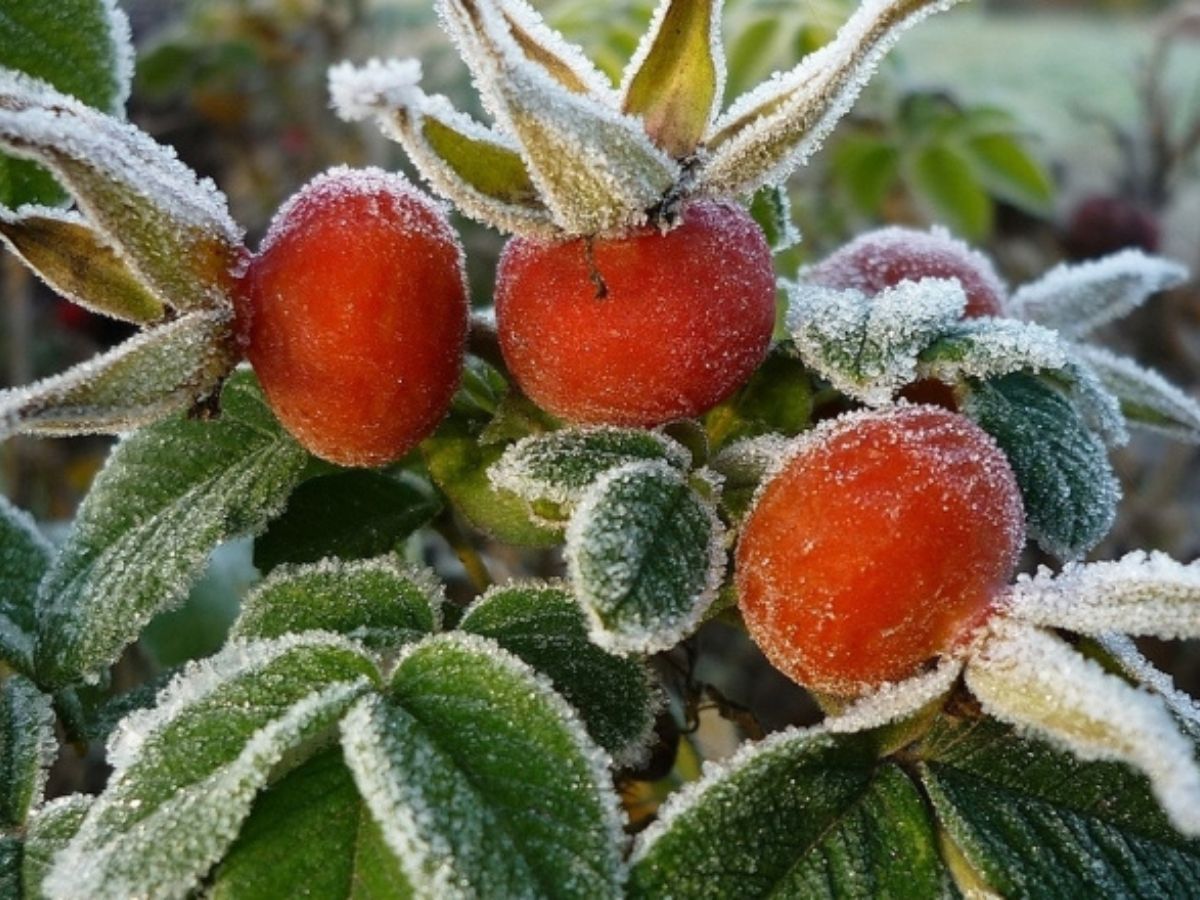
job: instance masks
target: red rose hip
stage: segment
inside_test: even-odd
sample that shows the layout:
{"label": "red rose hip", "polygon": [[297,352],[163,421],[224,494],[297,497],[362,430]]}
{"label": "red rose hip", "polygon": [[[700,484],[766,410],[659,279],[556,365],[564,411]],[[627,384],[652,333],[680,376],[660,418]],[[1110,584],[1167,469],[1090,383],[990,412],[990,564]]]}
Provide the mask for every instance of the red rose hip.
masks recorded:
{"label": "red rose hip", "polygon": [[401,457],[435,428],[447,409],[460,377],[469,312],[464,283],[461,248],[441,209],[402,178],[377,169],[355,170],[340,168],[315,178],[280,209],[246,274],[238,311],[239,333],[271,407],[285,427],[313,454],[335,463],[354,466],[381,465]]}
{"label": "red rose hip", "polygon": [[580,238],[554,243],[514,237],[503,251],[497,276],[496,311],[502,351],[510,370],[525,393],[546,410],[570,421],[646,427],[698,415],[720,402],[750,377],[765,356],[775,321],[775,282],[771,254],[760,229],[743,209],[733,203],[705,201],[686,206],[680,225],[665,234],[649,226],[619,237]]}
{"label": "red rose hip", "polygon": [[936,407],[912,406],[844,415],[801,437],[763,488],[745,522],[737,550],[736,580],[741,610],[749,633],[775,667],[812,690],[851,697],[917,673],[928,660],[952,652],[987,619],[1010,579],[1024,542],[1024,515],[1019,491],[1009,462],[989,436],[968,419]]}

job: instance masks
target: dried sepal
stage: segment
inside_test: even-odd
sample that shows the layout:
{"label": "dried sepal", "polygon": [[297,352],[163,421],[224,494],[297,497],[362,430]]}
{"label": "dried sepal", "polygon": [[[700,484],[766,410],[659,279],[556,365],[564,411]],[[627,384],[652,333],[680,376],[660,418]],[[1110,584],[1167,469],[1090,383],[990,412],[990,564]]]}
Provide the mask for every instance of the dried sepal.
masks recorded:
{"label": "dried sepal", "polygon": [[109,352],[85,362],[61,374],[26,387],[0,392],[0,441],[14,434],[62,435],[123,432],[148,423],[202,401],[213,394],[236,363],[237,355],[232,336],[232,310],[219,309],[190,313],[170,323],[139,334]]}
{"label": "dried sepal", "polygon": [[658,146],[674,157],[683,158],[692,155],[706,134],[718,110],[723,94],[726,70],[721,41],[722,0],[660,0],[650,27],[644,36],[624,75],[622,90],[622,111],[642,118],[646,132]]}
{"label": "dried sepal", "polygon": [[1140,652],[1132,639],[1125,635],[1112,633],[1099,638],[1097,642],[1112,658],[1123,673],[1143,688],[1151,691],[1161,698],[1186,734],[1195,742],[1200,743],[1200,701],[1176,688],[1170,675],[1156,668]]}
{"label": "dried sepal", "polygon": [[789,72],[771,79],[737,100],[713,126],[705,145],[712,154],[696,178],[699,188],[707,194],[744,195],[765,184],[782,182],[795,168],[806,161],[850,107],[884,55],[904,30],[936,11],[946,10],[959,0],[865,0],[830,43],[810,55]]}
{"label": "dried sepal", "polygon": [[1161,699],[1105,672],[1097,662],[1084,658],[1064,641],[1041,629],[1006,619],[998,619],[986,641],[965,668],[966,683],[988,714],[1054,741],[1084,760],[1113,760],[1128,763],[1147,775],[1156,798],[1177,829],[1190,836],[1200,835],[1200,774],[1192,745],[1179,731]]}
{"label": "dried sepal", "polygon": [[541,200],[521,157],[510,140],[457,111],[445,97],[427,95],[417,86],[422,73],[417,60],[383,62],[373,59],[360,68],[345,62],[329,69],[329,86],[332,103],[341,118],[349,122],[375,117],[383,134],[401,144],[420,174],[438,194],[454,203],[463,213],[496,229],[531,236],[553,237],[559,234]]}
{"label": "dried sepal", "polygon": [[140,280],[161,302],[181,310],[232,306],[230,294],[242,253],[241,232],[230,218],[224,198],[210,181],[200,179],[170,151],[140,130],[97,111],[41,82],[10,70],[0,69],[0,148],[45,165],[72,194],[84,214]]}
{"label": "dried sepal", "polygon": [[24,207],[14,214],[0,208],[0,236],[12,251],[55,292],[93,312],[138,324],[149,324],[161,320],[167,312],[164,304],[141,283],[111,246],[76,213],[40,207]]}
{"label": "dried sepal", "polygon": [[523,0],[499,0],[498,8],[511,33],[513,39],[527,58],[538,65],[554,80],[572,93],[586,94],[615,105],[615,98],[611,83],[579,47],[569,42],[558,32],[549,26],[539,13]]}
{"label": "dried sepal", "polygon": [[1114,631],[1135,635],[1154,636],[1166,639],[1200,638],[1200,565],[1179,563],[1163,553],[1135,551],[1116,561],[1103,561],[1084,564],[1068,563],[1058,575],[1043,567],[1033,576],[1022,576],[1012,590],[1007,604],[1011,615],[1030,624],[1064,629],[1095,636]]}
{"label": "dried sepal", "polygon": [[862,697],[836,715],[828,717],[819,727],[826,732],[845,734],[868,731],[901,721],[919,712],[947,695],[953,687],[963,669],[963,662],[948,656],[942,659],[935,668],[899,682],[883,684],[873,692]]}
{"label": "dried sepal", "polygon": [[497,4],[491,0],[440,0],[439,8],[445,25],[471,69],[483,99],[500,126],[514,136],[541,198],[550,210],[555,224],[571,234],[593,234],[616,230],[642,223],[648,210],[658,204],[678,180],[679,166],[648,139],[639,121],[588,95],[574,93],[546,74],[545,69],[525,56]]}

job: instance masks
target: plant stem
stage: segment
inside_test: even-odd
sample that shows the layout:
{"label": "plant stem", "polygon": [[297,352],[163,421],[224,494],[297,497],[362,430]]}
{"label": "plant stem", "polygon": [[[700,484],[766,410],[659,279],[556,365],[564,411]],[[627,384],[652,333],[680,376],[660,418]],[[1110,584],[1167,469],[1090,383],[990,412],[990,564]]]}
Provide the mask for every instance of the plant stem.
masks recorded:
{"label": "plant stem", "polygon": [[446,510],[438,518],[435,523],[436,530],[447,542],[462,564],[473,587],[481,593],[487,590],[494,582],[482,558],[460,527],[450,511]]}

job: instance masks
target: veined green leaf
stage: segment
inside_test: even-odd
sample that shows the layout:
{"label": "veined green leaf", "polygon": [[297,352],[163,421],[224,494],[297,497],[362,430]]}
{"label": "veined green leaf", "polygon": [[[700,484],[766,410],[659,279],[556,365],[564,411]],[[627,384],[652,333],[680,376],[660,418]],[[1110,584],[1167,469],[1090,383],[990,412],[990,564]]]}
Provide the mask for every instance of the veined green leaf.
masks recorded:
{"label": "veined green leaf", "polygon": [[129,715],[109,742],[109,758],[115,769],[106,790],[94,801],[76,835],[55,861],[43,885],[49,898],[126,898],[132,896],[186,896],[235,839],[255,797],[276,768],[287,759],[293,765],[329,734],[347,707],[379,678],[373,664],[348,642],[320,634],[270,641],[233,643],[215,657],[192,666],[161,694],[156,708]]}
{"label": "veined green leaf", "polygon": [[40,588],[38,670],[49,683],[61,684],[98,675],[155,613],[179,604],[215,546],[223,540],[260,528],[280,510],[300,476],[308,456],[276,423],[251,376],[241,372],[229,381],[222,396],[222,417],[213,423],[174,418],[143,429],[117,446],[81,508],[72,533]]}
{"label": "veined green leaf", "polygon": [[403,564],[391,556],[376,559],[347,562],[328,560],[309,565],[279,567],[247,596],[242,611],[231,632],[232,637],[269,638],[315,630],[342,634],[377,650],[393,649],[433,632],[441,625],[442,587],[432,572]]}
{"label": "veined green leaf", "polygon": [[965,142],[963,149],[978,178],[989,192],[1035,215],[1046,215],[1052,212],[1054,189],[1048,174],[1035,158],[1028,153],[1015,135],[1002,133],[991,133],[974,136]]}
{"label": "veined green leaf", "polygon": [[74,794],[53,800],[36,810],[27,824],[21,866],[21,880],[23,893],[19,894],[24,900],[45,900],[42,883],[55,855],[65,847],[77,832],[94,798],[84,794]]}
{"label": "veined green leaf", "polygon": [[13,434],[66,435],[123,432],[151,423],[179,410],[185,410],[212,396],[235,365],[239,354],[233,338],[233,310],[219,309],[191,313],[136,335],[105,354],[88,360],[61,374],[25,387],[0,392],[0,440]]}
{"label": "veined green leaf", "polygon": [[935,219],[944,223],[966,239],[977,241],[987,236],[993,227],[994,204],[968,163],[956,149],[946,145],[934,144],[921,149],[911,163],[911,177],[922,201],[929,206]]}
{"label": "veined green leaf", "polygon": [[0,235],[17,255],[56,292],[91,311],[140,324],[158,322],[166,313],[163,303],[141,283],[115,251],[78,214],[45,208],[26,208],[16,215],[0,210]]}
{"label": "veined green leaf", "polygon": [[478,896],[618,897],[623,874],[616,802],[602,752],[592,743],[572,709],[528,667],[490,641],[468,635],[443,635],[416,646],[402,658],[393,676],[387,700],[371,697],[360,701],[342,723],[345,758],[389,848],[396,855],[416,897],[436,898]]}
{"label": "veined green leaf", "polygon": [[58,746],[54,731],[55,717],[49,696],[41,693],[33,683],[22,675],[12,675],[0,685],[0,827],[17,828],[23,825],[31,812],[41,801],[48,770],[57,753]]}
{"label": "veined green leaf", "polygon": [[0,659],[20,672],[32,673],[36,627],[36,602],[38,586],[49,566],[53,555],[51,546],[28,515],[11,504],[6,498],[0,497]]}
{"label": "veined green leaf", "polygon": [[568,589],[561,584],[528,582],[492,588],[469,607],[457,627],[461,630],[491,639],[550,679],[557,691],[580,713],[592,738],[612,755],[618,765],[636,762],[643,753],[652,727],[659,699],[651,684],[649,673],[641,663],[611,655],[589,641],[585,617]]}
{"label": "veined green leaf", "polygon": [[707,131],[720,105],[724,88],[725,68],[721,37],[722,0],[660,0],[650,26],[627,68],[622,89],[622,108],[624,112],[641,118],[647,132],[657,145],[675,158],[684,158],[694,153]]}
{"label": "veined green leaf", "polygon": [[1069,365],[1071,351],[1057,333],[1035,324],[1004,318],[977,318],[956,322],[920,353],[916,372],[923,378],[934,378],[950,383],[969,378],[988,379],[1018,371],[1039,372],[1065,370]]}

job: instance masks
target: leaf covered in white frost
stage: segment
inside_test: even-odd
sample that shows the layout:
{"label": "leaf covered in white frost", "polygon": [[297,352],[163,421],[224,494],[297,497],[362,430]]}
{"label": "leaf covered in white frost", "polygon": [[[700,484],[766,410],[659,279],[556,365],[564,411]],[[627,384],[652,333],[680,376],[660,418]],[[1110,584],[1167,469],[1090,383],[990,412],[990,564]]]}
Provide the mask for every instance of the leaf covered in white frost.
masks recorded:
{"label": "leaf covered in white frost", "polygon": [[376,650],[390,650],[438,630],[444,598],[442,585],[432,571],[408,565],[391,555],[373,559],[345,562],[332,557],[309,565],[280,565],[247,595],[240,615],[231,628],[231,637],[267,638],[311,631],[340,633]]}
{"label": "leaf covered in white frost", "polygon": [[158,144],[137,128],[100,113],[40,81],[0,68],[0,147],[45,165],[69,189],[87,218],[162,302],[179,309],[229,307],[234,274],[242,253],[241,231],[230,218],[224,197],[210,181],[200,179],[168,148]]}
{"label": "leaf covered in white frost", "polygon": [[829,732],[845,734],[872,730],[901,720],[916,713],[947,695],[955,683],[963,668],[962,661],[946,656],[931,670],[895,683],[886,683],[870,693],[858,699],[836,715],[826,719],[820,727]]}
{"label": "leaf covered in white frost", "polygon": [[1083,760],[1114,760],[1129,763],[1148,776],[1158,801],[1177,829],[1191,836],[1200,835],[1200,772],[1192,743],[1181,734],[1161,699],[1105,672],[1097,662],[1085,658],[1058,637],[1033,626],[997,619],[987,640],[966,666],[966,683],[988,714],[1059,743]]}
{"label": "leaf covered in white frost", "polygon": [[663,460],[633,462],[606,472],[585,492],[568,526],[565,555],[573,590],[588,617],[591,639],[602,647],[620,654],[647,653],[670,648],[697,627],[714,599],[725,571],[724,529],[710,502],[701,498],[679,471]]}
{"label": "leaf covered in white frost", "polygon": [[625,870],[619,856],[623,840],[605,756],[592,742],[572,708],[532,669],[491,641],[471,635],[442,635],[412,647],[398,663],[386,699],[372,697],[361,700],[342,722],[342,749],[360,791],[410,883],[413,895],[422,898],[551,896],[618,897]]}
{"label": "leaf covered in white frost", "polygon": [[21,675],[11,675],[0,686],[0,829],[19,829],[24,825],[30,813],[41,804],[49,768],[57,755],[58,745],[55,733],[55,716],[50,697],[42,692],[28,679]]}
{"label": "leaf covered in white frost", "polygon": [[651,142],[638,119],[622,114],[600,99],[571,91],[523,52],[497,0],[439,0],[438,9],[444,25],[471,69],[478,89],[498,125],[516,139],[529,172],[556,224],[569,234],[594,234],[640,224],[648,210],[666,194],[679,176],[679,166]]}
{"label": "leaf covered in white frost", "polygon": [[235,365],[239,354],[233,338],[233,313],[228,309],[193,312],[133,336],[106,353],[92,358],[60,374],[29,385],[0,392],[0,440],[20,433],[53,436],[126,432],[202,402],[212,396]]}
{"label": "leaf covered in white frost", "polygon": [[658,432],[603,426],[598,427],[571,428],[525,437],[509,446],[499,460],[488,469],[488,478],[496,488],[513,492],[530,503],[547,502],[569,508],[578,503],[587,489],[608,470],[638,460],[662,460],[685,472],[692,460],[683,446]]}
{"label": "leaf covered in white frost", "polygon": [[1141,636],[1154,636],[1166,639],[1200,638],[1200,563],[1182,564],[1160,552],[1133,551],[1117,561],[1103,561],[1084,564],[1068,563],[1058,575],[1043,567],[1033,576],[1021,575],[1012,590],[1006,604],[1010,614],[1024,622],[1096,636],[1112,631]]}
{"label": "leaf covered in white frost", "polygon": [[46,896],[42,889],[42,882],[51,865],[54,856],[66,846],[78,830],[94,798],[83,794],[70,794],[50,801],[35,811],[27,823],[21,861],[22,900],[45,900]]}
{"label": "leaf covered in white frost", "polygon": [[1057,333],[1035,324],[1000,318],[975,318],[957,322],[921,353],[918,369],[919,376],[953,382],[968,378],[986,379],[1023,370],[1034,372],[1059,370],[1068,366],[1069,351]]}
{"label": "leaf covered in white frost", "polygon": [[160,422],[129,436],[117,445],[81,507],[72,532],[40,587],[38,671],[49,684],[60,684],[97,676],[156,613],[181,603],[214,547],[224,540],[260,529],[281,510],[309,457],[276,423],[251,375],[239,372],[228,382],[222,396],[222,416],[216,421],[195,421],[180,417]]}
{"label": "leaf covered in white frost", "polygon": [[1170,675],[1153,666],[1140,652],[1132,639],[1125,635],[1115,633],[1099,637],[1098,642],[1118,664],[1122,672],[1142,687],[1158,695],[1175,717],[1181,728],[1196,744],[1200,745],[1200,701],[1175,687]]}
{"label": "leaf covered in white frost", "polygon": [[781,184],[795,168],[807,161],[841,118],[845,115],[885,54],[894,44],[902,32],[932,13],[950,8],[958,0],[863,0],[831,42],[810,55],[789,72],[777,75],[736,100],[712,127],[706,143],[712,154],[698,175],[698,184],[704,192],[719,195],[744,195],[767,183]]}
{"label": "leaf covered in white frost", "polygon": [[352,645],[333,636],[316,634],[259,642],[233,642],[213,658],[191,665],[160,694],[156,708],[135,713],[122,722],[110,741],[109,760],[115,768],[107,786],[88,811],[80,829],[54,863],[44,883],[49,898],[125,898],[133,896],[186,896],[232,843],[257,794],[282,760],[300,761],[306,748],[329,733],[345,710],[379,677],[373,665]]}
{"label": "leaf covered in white frost", "polygon": [[1193,397],[1169,382],[1155,371],[1141,366],[1129,358],[1116,355],[1101,347],[1082,344],[1075,347],[1076,355],[1094,371],[1106,390],[1118,399],[1121,412],[1129,425],[1164,434],[1189,443],[1200,443],[1200,403]]}
{"label": "leaf covered in white frost", "polygon": [[1012,295],[1008,305],[1008,313],[1019,318],[1039,323],[1071,337],[1080,337],[1131,312],[1156,293],[1182,284],[1189,276],[1186,268],[1170,260],[1148,255],[1138,249],[1127,249],[1098,260],[1074,264],[1062,263],[1038,280],[1023,286]]}
{"label": "leaf covered in white frost", "polygon": [[872,406],[890,404],[894,393],[916,378],[918,356],[926,348],[955,325],[968,301],[958,280],[925,278],[918,281],[904,281],[871,297],[857,290],[839,290],[802,282],[788,283],[788,327],[801,360],[839,390]]}
{"label": "leaf covered in white frost", "polygon": [[30,516],[0,495],[0,660],[17,670],[29,674],[33,668],[34,642],[37,627],[36,608],[38,587],[51,562],[53,550]]}

